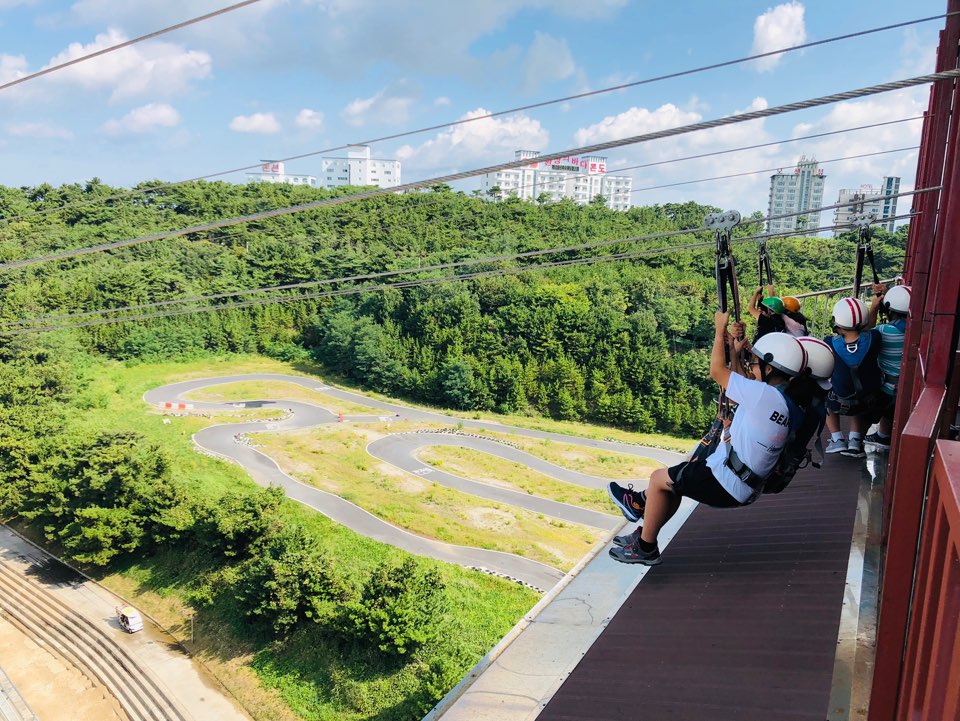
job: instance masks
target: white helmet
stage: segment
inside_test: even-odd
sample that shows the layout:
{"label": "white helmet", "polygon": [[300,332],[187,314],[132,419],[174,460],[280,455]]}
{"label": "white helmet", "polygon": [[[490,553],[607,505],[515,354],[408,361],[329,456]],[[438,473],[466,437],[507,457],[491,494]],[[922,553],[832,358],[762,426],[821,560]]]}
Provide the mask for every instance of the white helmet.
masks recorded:
{"label": "white helmet", "polygon": [[894,286],[888,290],[883,299],[882,304],[883,308],[888,312],[892,311],[898,313],[906,315],[909,309],[912,293],[911,287],[903,285]]}
{"label": "white helmet", "polygon": [[863,302],[857,298],[851,297],[840,299],[834,306],[833,311],[833,322],[836,327],[846,330],[859,330],[865,326],[867,322],[867,309]]}
{"label": "white helmet", "polygon": [[772,332],[764,335],[753,345],[752,352],[761,360],[772,367],[792,377],[802,374],[807,366],[807,356],[804,348],[795,337],[787,333],[779,332]]}
{"label": "white helmet", "polygon": [[829,383],[833,373],[835,358],[832,348],[824,341],[811,336],[805,336],[797,339],[807,353],[807,366],[810,370],[810,376],[820,382],[821,387],[825,387],[824,382]]}

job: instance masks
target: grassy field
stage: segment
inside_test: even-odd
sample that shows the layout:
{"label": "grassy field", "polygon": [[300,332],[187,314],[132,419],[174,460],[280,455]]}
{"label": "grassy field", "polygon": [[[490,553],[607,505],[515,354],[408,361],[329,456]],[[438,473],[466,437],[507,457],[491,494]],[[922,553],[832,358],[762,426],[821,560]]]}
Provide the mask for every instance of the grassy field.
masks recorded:
{"label": "grassy field", "polygon": [[[542,516],[535,513],[463,493],[395,468],[372,457],[366,451],[367,444],[390,433],[429,428],[423,423],[393,422],[369,424],[339,424],[283,433],[258,433],[253,435],[254,445],[277,461],[282,469],[295,478],[351,501],[387,521],[419,535],[447,542],[512,553],[568,570],[602,537],[603,531]],[[506,461],[491,458],[491,465],[508,466]],[[607,502],[605,511],[612,510]]]}
{"label": "grassy field", "polygon": [[198,390],[184,395],[185,400],[200,402],[230,402],[246,400],[294,400],[306,402],[326,409],[335,414],[340,413],[347,415],[379,415],[384,412],[374,407],[341,400],[322,392],[305,388],[294,383],[279,381],[243,381],[214,386]]}
{"label": "grassy field", "polygon": [[498,440],[506,441],[526,452],[557,465],[579,472],[615,480],[634,479],[647,479],[652,472],[663,464],[648,458],[614,451],[584,447],[551,439],[535,439],[487,429],[482,434]]}
{"label": "grassy field", "polygon": [[[310,628],[300,629],[283,644],[255,636],[237,611],[231,590],[231,568],[214,565],[187,550],[119,565],[103,576],[106,583],[169,626],[183,628],[184,612],[195,613],[197,637],[191,648],[235,693],[258,721],[305,719],[310,721],[419,718],[418,703],[433,658],[455,658],[459,674],[467,671],[535,604],[537,594],[516,584],[451,565],[424,561],[440,570],[457,612],[443,622],[444,649],[428,649],[423,657],[398,666],[379,666]],[[294,473],[314,474],[320,486],[341,474],[344,497],[359,498],[363,493],[356,480],[362,477],[367,489],[382,489],[382,507],[369,510],[422,527],[424,533],[461,543],[486,544],[483,533],[498,537],[505,550],[554,559],[559,565],[574,562],[592,543],[589,531],[506,508],[489,506],[391,468],[383,468],[362,450],[374,435],[388,431],[386,424],[346,424],[287,434],[255,434],[258,443],[275,448],[280,458],[288,458]],[[311,376],[318,369],[252,356],[236,356],[175,363],[131,365],[108,363],[95,367],[72,415],[75,423],[99,430],[136,430],[168,451],[174,475],[188,483],[192,495],[215,498],[230,490],[253,489],[253,483],[241,467],[197,453],[190,438],[198,429],[216,423],[274,417],[260,408],[213,415],[165,416],[143,403],[143,392],[161,385],[198,378],[258,372]],[[291,501],[284,506],[284,515],[316,535],[346,577],[359,584],[376,566],[403,561],[407,554],[360,536]],[[634,434],[540,419],[486,415],[494,431],[497,422],[597,438],[620,437],[631,442],[646,440]],[[558,460],[616,474],[632,475],[637,467],[600,458]],[[212,388],[215,394],[264,397],[272,388]],[[554,462],[562,444],[534,446],[527,450]],[[290,395],[297,386],[281,383],[287,396],[326,406],[323,400]],[[194,599],[208,595],[210,587],[217,591],[213,605],[198,604]],[[404,507],[415,496],[425,504],[419,511]],[[526,532],[534,534],[521,543],[512,539]],[[433,508],[434,515],[423,517],[423,508]],[[391,433],[402,428],[398,423],[388,426]],[[674,447],[684,448],[686,441],[673,441]],[[303,389],[310,396],[323,394]]]}
{"label": "grassy field", "polygon": [[417,457],[427,464],[453,474],[492,485],[508,488],[557,501],[612,514],[615,510],[605,490],[593,490],[560,481],[530,469],[525,465],[504,460],[474,449],[451,446],[431,446],[422,448],[417,453]]}

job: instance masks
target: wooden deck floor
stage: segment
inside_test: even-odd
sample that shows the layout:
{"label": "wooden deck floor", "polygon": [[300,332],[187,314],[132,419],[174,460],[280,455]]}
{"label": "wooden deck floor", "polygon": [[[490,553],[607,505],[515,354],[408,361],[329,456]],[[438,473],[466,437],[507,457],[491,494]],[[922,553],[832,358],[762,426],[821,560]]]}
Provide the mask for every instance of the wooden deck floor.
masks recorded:
{"label": "wooden deck floor", "polygon": [[623,721],[629,719],[684,721],[823,721],[827,715],[852,533],[864,461],[829,455],[822,469],[805,468],[783,494],[766,496],[749,508],[724,510],[699,506],[664,553],[664,563],[650,571],[538,717],[538,721]]}

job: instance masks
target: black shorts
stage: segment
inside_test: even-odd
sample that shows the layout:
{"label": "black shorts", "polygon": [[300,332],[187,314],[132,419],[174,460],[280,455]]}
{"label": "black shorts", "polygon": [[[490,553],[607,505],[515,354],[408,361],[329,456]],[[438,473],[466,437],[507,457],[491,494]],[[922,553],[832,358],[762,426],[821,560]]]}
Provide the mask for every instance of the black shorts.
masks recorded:
{"label": "black shorts", "polygon": [[667,469],[673,490],[679,496],[686,497],[712,507],[729,508],[745,505],[736,499],[719,483],[704,460],[681,463]]}

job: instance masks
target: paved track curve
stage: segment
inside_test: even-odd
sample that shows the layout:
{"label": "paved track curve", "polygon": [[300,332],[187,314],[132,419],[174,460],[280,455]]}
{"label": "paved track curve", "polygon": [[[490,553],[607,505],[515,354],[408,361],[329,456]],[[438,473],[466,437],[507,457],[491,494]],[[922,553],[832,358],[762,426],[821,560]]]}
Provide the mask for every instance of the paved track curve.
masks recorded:
{"label": "paved track curve", "polygon": [[[253,448],[237,443],[237,437],[246,433],[290,430],[337,422],[338,416],[326,409],[299,401],[256,400],[242,402],[245,408],[273,408],[292,411],[284,420],[268,423],[247,422],[210,426],[193,435],[195,443],[206,451],[240,464],[259,485],[280,485],[290,498],[310,507],[362,535],[422,555],[465,566],[482,568],[526,583],[541,590],[548,590],[563,576],[563,572],[538,562],[507,553],[444,543],[417,536],[384,521],[340,497],[302,483],[285,474],[271,458]],[[565,469],[499,442],[466,436],[425,432],[398,434],[372,442],[367,449],[372,455],[399,468],[425,476],[431,480],[475,495],[574,522],[610,530],[622,525],[622,518],[461,478],[423,465],[416,457],[418,447],[449,444],[471,448],[522,463],[548,476],[589,488],[604,488],[608,480]],[[547,438],[586,447],[598,448],[650,458],[670,465],[682,457],[670,451],[514,427],[483,421],[467,420],[377,400],[335,388],[311,378],[278,374],[243,374],[185,381],[148,391],[143,398],[148,403],[182,402],[182,395],[202,388],[245,381],[286,381],[346,401],[374,407],[400,419],[447,423],[465,428],[490,429],[533,438]],[[234,403],[192,403],[195,410],[221,411],[236,408]],[[379,420],[380,415],[349,415],[345,420],[367,422]]]}

